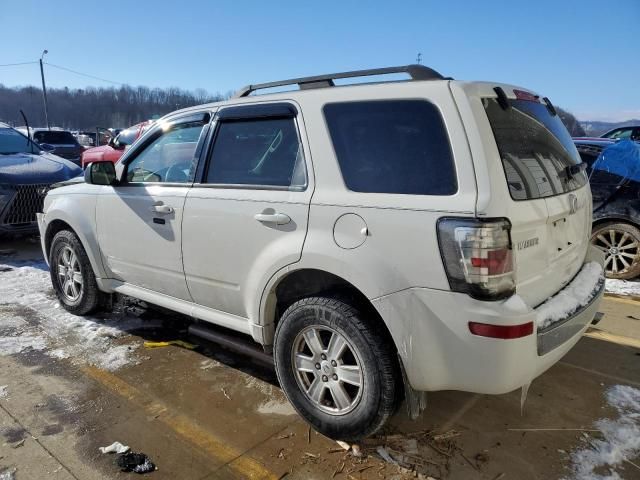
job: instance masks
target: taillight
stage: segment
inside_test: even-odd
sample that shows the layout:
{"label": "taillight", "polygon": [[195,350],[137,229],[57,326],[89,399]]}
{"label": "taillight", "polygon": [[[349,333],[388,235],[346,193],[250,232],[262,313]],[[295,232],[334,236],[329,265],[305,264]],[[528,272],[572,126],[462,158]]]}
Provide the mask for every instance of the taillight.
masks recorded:
{"label": "taillight", "polygon": [[466,293],[475,298],[483,300],[497,300],[507,298],[515,293],[515,278],[510,233],[511,223],[506,219],[481,219],[447,217],[439,219],[437,226],[439,245],[451,289],[458,292]]}

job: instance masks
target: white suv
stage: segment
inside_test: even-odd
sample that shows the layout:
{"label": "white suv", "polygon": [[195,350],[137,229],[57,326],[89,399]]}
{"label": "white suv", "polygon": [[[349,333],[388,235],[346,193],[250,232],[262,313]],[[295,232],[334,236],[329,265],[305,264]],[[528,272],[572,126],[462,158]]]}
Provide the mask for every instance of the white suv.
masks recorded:
{"label": "white suv", "polygon": [[[321,432],[333,438],[357,439],[377,431],[404,397],[414,415],[423,403],[424,392],[451,389],[498,395],[527,385],[567,353],[595,317],[604,286],[601,254],[590,247],[591,194],[578,152],[550,101],[524,89],[495,83],[453,81],[424,66],[416,65],[296,79],[247,87],[227,101],[189,108],[164,116],[116,164],[91,163],[85,174],[86,183],[51,190],[39,219],[43,250],[50,266],[53,286],[64,308],[81,316],[97,309],[104,297],[117,291],[250,336],[272,354],[280,384],[296,410]],[[336,79],[388,74],[408,74],[409,80],[335,86]],[[299,90],[257,95],[255,91],[298,84]]]}

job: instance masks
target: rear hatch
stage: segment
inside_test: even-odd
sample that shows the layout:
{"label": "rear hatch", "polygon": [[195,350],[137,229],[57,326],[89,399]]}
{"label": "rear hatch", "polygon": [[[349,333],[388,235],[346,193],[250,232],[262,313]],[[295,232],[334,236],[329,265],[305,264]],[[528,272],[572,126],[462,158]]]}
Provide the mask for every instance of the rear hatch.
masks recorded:
{"label": "rear hatch", "polygon": [[555,109],[548,100],[526,91],[501,86],[489,89],[490,94],[476,98],[482,103],[482,109],[476,109],[477,121],[489,124],[488,136],[493,136],[495,142],[485,141],[486,156],[492,176],[492,201],[488,213],[492,216],[504,216],[510,220],[517,293],[531,306],[536,306],[555,294],[573,278],[582,266],[589,244],[592,212],[590,192],[586,172],[572,140]]}

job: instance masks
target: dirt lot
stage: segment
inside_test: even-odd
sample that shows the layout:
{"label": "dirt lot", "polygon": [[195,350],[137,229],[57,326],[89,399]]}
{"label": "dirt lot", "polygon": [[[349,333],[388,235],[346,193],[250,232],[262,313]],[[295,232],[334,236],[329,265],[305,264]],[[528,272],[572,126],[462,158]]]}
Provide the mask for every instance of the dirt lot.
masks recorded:
{"label": "dirt lot", "polygon": [[[604,478],[595,476],[613,473],[627,479],[640,479],[640,417],[638,391],[640,387],[640,302],[632,297],[608,297],[601,308],[607,315],[563,360],[531,385],[522,414],[520,391],[498,397],[455,392],[430,393],[427,410],[418,421],[410,421],[401,409],[381,436],[361,444],[362,457],[355,456],[332,441],[310,430],[285,400],[270,366],[185,334],[186,318],[147,309],[126,300],[118,303],[113,314],[76,321],[55,305],[36,241],[0,242],[0,479],[11,478],[7,472],[15,471],[15,479],[113,479],[135,474],[119,472],[114,455],[100,453],[97,448],[118,441],[150,456],[158,468],[150,478],[196,480],[227,478],[280,479],[346,479],[413,478],[415,474],[381,459],[377,447],[419,472],[421,478],[473,479]],[[145,348],[143,341],[184,339],[198,346],[194,351],[175,344],[164,348]],[[617,465],[597,467],[593,476],[585,477],[602,457]]]}

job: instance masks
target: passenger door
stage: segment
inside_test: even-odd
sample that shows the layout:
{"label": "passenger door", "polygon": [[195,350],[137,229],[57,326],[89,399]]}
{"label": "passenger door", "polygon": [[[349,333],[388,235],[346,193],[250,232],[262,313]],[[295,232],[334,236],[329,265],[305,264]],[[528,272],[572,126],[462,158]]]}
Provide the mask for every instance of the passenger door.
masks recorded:
{"label": "passenger door", "polygon": [[203,113],[175,119],[158,125],[146,140],[124,160],[122,179],[118,186],[106,186],[98,199],[96,216],[98,237],[105,265],[113,278],[140,287],[184,300],[191,300],[186,284],[182,262],[181,228],[184,203],[187,192],[193,181],[197,159],[197,148],[203,128],[209,120],[209,114]]}
{"label": "passenger door", "polygon": [[261,288],[276,271],[299,260],[306,233],[312,183],[308,175],[308,153],[302,143],[299,128],[302,123],[295,107],[287,103],[276,103],[223,108],[217,115],[208,158],[199,180],[187,194],[183,224],[183,249],[185,273],[190,293],[197,304],[238,316],[236,324],[226,326],[241,328],[251,314],[251,305],[262,293]]}

